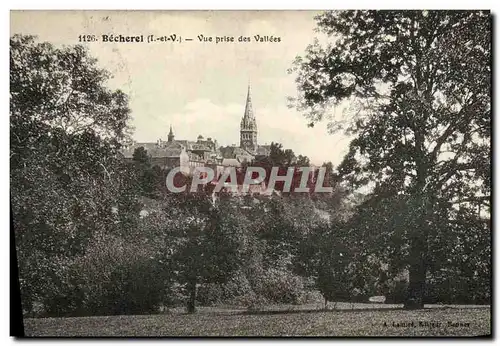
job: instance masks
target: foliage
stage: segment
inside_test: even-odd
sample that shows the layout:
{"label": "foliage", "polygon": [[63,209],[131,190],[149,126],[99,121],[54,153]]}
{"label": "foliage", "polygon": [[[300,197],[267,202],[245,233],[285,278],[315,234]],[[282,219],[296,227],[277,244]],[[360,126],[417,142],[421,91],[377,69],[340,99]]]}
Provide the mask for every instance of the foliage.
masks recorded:
{"label": "foliage", "polygon": [[197,193],[175,194],[168,195],[165,202],[168,209],[168,221],[166,225],[164,244],[169,248],[166,248],[164,260],[169,263],[169,270],[175,273],[177,282],[185,285],[190,297],[187,303],[188,311],[193,313],[195,309],[197,283],[223,283],[239,268],[242,261],[242,254],[243,238],[240,226],[242,217],[237,208],[226,199],[222,198],[215,202],[207,191],[202,191]]}
{"label": "foliage", "polygon": [[302,277],[295,275],[289,271],[286,271],[282,269],[271,268],[265,271],[263,279],[259,289],[256,293],[263,297],[269,302],[287,304],[301,304],[304,298],[304,286]]}
{"label": "foliage", "polygon": [[77,279],[79,284],[76,288],[83,296],[81,313],[91,315],[106,315],[139,314],[153,313],[157,312],[163,300],[165,291],[169,284],[169,274],[155,255],[155,250],[149,243],[126,241],[122,238],[104,236],[95,240],[88,248],[87,252],[77,259],[73,268],[74,272],[73,277]]}
{"label": "foliage", "polygon": [[[280,184],[272,196],[234,196],[225,191],[214,194],[212,185],[197,193],[169,194],[164,187],[166,171],[153,165],[145,148],[136,149],[130,162],[125,162],[119,153],[120,144],[128,140],[126,126],[130,113],[127,96],[106,87],[108,76],[82,46],[56,47],[27,36],[11,37],[10,105],[11,109],[11,199],[24,312],[33,315],[41,305],[45,316],[154,313],[164,306],[186,305],[189,312],[194,312],[196,304],[234,303],[253,308],[272,303],[301,304],[308,289],[317,288],[328,301],[361,301],[374,294],[385,293],[390,299],[400,301],[406,284],[396,276],[410,268],[410,291],[414,296],[416,285],[426,280],[429,287],[421,290],[428,301],[474,302],[490,301],[491,254],[489,220],[489,68],[483,65],[489,56],[489,40],[483,32],[489,25],[483,12],[328,12],[318,17],[319,27],[337,38],[326,50],[317,44],[309,48],[304,59],[297,61],[300,91],[299,108],[311,111],[310,121],[318,122],[329,103],[356,98],[359,112],[342,127],[356,136],[348,154],[336,171],[331,163],[324,163],[327,172],[326,185],[335,187],[332,194],[284,194]],[[253,164],[269,169],[310,165],[309,159],[273,142],[268,158],[258,158]],[[373,181],[368,197],[354,189]],[[189,185],[193,177],[181,175],[181,180]]]}
{"label": "foliage", "polygon": [[[107,73],[97,67],[96,63],[82,46],[57,48],[48,43],[38,43],[31,36],[13,36],[10,41],[10,132],[11,198],[23,304],[25,312],[31,311],[34,303],[45,301],[51,297],[62,296],[68,287],[67,270],[77,256],[83,254],[89,242],[97,232],[110,231],[122,232],[119,222],[127,204],[129,212],[134,209],[134,201],[128,193],[127,176],[122,175],[123,165],[117,154],[120,140],[125,139],[126,125],[130,112],[127,105],[127,97],[119,91],[112,91],[106,88]],[[113,212],[114,208],[121,212]]]}
{"label": "foliage", "polygon": [[165,182],[166,172],[157,166],[152,166],[151,158],[144,147],[139,147],[134,150],[132,161],[130,164],[130,168],[137,180],[136,183],[137,187],[136,187],[141,195],[153,198],[158,198],[163,190],[163,186]]}
{"label": "foliage", "polygon": [[[305,56],[297,58],[293,69],[298,73],[299,98],[295,102],[313,124],[324,118],[332,104],[351,104],[343,119],[329,118],[332,131],[343,130],[354,138],[338,172],[344,183],[354,189],[364,187],[372,191],[357,217],[359,236],[369,238],[368,252],[389,254],[389,261],[410,269],[409,297],[421,306],[425,289],[426,274],[435,259],[429,247],[437,248],[446,241],[450,224],[457,221],[457,209],[467,210],[468,222],[489,217],[491,112],[490,99],[491,68],[490,15],[481,11],[333,11],[317,16],[318,28],[331,39],[326,47],[318,42],[308,47]],[[483,264],[490,259],[483,256]],[[482,213],[475,212],[480,205]]]}

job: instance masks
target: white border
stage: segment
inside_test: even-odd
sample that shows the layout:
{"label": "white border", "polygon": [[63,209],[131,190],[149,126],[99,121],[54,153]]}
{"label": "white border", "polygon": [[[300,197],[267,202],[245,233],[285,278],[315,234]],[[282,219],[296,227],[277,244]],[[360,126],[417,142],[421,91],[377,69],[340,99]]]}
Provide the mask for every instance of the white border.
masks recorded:
{"label": "white border", "polygon": [[188,0],[172,2],[156,1],[152,0],[132,1],[122,1],[114,3],[110,1],[91,0],[85,1],[80,0],[71,2],[59,1],[45,1],[41,7],[38,1],[7,1],[7,4],[12,3],[7,8],[16,9],[145,9],[149,10],[168,9],[280,9],[307,9],[311,10],[334,9],[454,9],[493,9],[495,2],[491,0],[463,1],[444,0],[440,1],[425,0],[419,1],[406,1],[388,0],[380,1],[358,0],[351,0],[347,2],[341,2],[334,4],[319,0],[298,1],[258,0],[244,0],[236,2],[235,1],[213,0],[209,2],[204,1]]}
{"label": "white border", "polygon": [[[351,0],[332,7],[332,3],[318,0],[299,1],[265,0],[223,1],[219,0],[209,2],[186,0],[169,3],[148,0],[111,2],[101,0],[71,1],[46,1],[42,4],[36,1],[10,1],[2,2],[2,7],[6,6],[1,13],[2,46],[1,63],[4,69],[2,76],[8,76],[9,54],[7,38],[10,34],[9,21],[9,9],[136,9],[140,10],[153,9],[305,9],[358,9],[363,8],[394,9],[490,9],[496,14],[499,2],[478,0],[474,1],[456,1],[449,0],[437,2],[428,0],[420,1],[381,1]],[[3,112],[0,140],[0,150],[2,162],[1,177],[0,219],[7,227],[1,231],[0,242],[3,246],[0,277],[4,283],[0,287],[1,335],[4,342],[11,345],[15,340],[9,336],[9,256],[9,212],[9,148],[9,126],[7,114],[9,105],[8,90],[8,79],[4,77],[1,85],[0,96]],[[130,341],[124,339],[120,341],[116,340],[102,341],[84,341],[93,344],[125,343]],[[161,340],[156,341],[172,344],[194,344],[199,341],[187,341]],[[494,57],[498,57],[498,34],[496,29],[499,24],[497,20],[494,27],[495,31],[495,46]],[[498,101],[498,73],[496,73],[493,99]],[[435,344],[442,342],[437,340],[419,340],[418,343]],[[500,123],[498,118],[495,122],[495,131],[498,137]],[[334,339],[329,342],[347,344],[348,340]],[[270,344],[279,341],[275,340],[265,341],[261,340],[261,344]],[[495,301],[499,299],[498,288],[495,284]],[[352,341],[348,344],[363,344],[368,341]],[[498,138],[494,146],[494,152],[498,153]],[[137,340],[134,344],[146,344],[145,340]],[[497,249],[498,235],[495,239],[494,249]],[[307,340],[296,340],[300,344],[307,343]],[[399,343],[404,340],[395,338],[394,342]],[[460,340],[460,343],[471,343],[470,341]],[[495,169],[495,178],[500,174]],[[498,315],[496,315],[494,321],[498,321]],[[62,343],[70,342],[74,340],[66,340]],[[387,342],[387,340],[378,340],[378,342]],[[499,274],[496,266],[495,274]],[[218,343],[219,340],[208,341]],[[230,344],[237,340],[228,341]],[[498,109],[497,103],[494,110]]]}

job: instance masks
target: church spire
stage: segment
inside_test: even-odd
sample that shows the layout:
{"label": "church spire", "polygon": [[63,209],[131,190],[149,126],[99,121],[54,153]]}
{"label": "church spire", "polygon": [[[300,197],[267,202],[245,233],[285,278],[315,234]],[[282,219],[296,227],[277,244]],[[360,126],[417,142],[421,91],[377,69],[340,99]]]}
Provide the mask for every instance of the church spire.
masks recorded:
{"label": "church spire", "polygon": [[255,117],[253,111],[251,95],[251,88],[249,83],[248,87],[247,96],[244,115],[241,121],[240,130],[240,147],[252,153],[255,152],[258,146],[257,143],[257,125]]}
{"label": "church spire", "polygon": [[248,121],[249,120],[253,120],[254,116],[253,111],[251,96],[251,87],[249,82],[248,87],[247,96],[245,108],[244,119]]}
{"label": "church spire", "polygon": [[168,136],[168,142],[172,142],[174,140],[174,136],[171,124],[170,126],[170,130]]}

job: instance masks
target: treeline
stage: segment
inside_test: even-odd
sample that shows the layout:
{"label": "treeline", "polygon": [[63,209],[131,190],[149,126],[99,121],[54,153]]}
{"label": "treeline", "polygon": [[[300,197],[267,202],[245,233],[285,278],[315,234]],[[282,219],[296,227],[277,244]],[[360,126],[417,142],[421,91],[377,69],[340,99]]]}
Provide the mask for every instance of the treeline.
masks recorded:
{"label": "treeline", "polygon": [[[13,36],[10,42],[10,119],[11,199],[23,310],[29,316],[60,316],[157,313],[164,307],[183,305],[191,313],[197,305],[228,304],[254,308],[271,303],[301,304],[319,291],[326,301],[367,301],[370,296],[385,295],[389,302],[403,302],[407,295],[410,233],[406,232],[410,220],[399,217],[416,209],[416,201],[404,194],[382,199],[384,194],[376,190],[370,195],[356,194],[330,164],[325,164],[334,190],[331,194],[250,195],[235,197],[223,191],[215,198],[206,190],[193,194],[164,193],[166,171],[151,165],[146,151],[137,151],[132,162],[125,162],[119,154],[120,144],[127,140],[127,124],[130,114],[126,94],[106,88],[107,75],[81,46],[57,48],[47,43],[37,43],[33,37]],[[444,200],[433,216],[435,230],[428,238],[426,301],[434,303],[487,303],[490,299],[490,249],[488,224],[466,210],[451,215]],[[309,160],[275,144],[267,164],[285,167]]]}

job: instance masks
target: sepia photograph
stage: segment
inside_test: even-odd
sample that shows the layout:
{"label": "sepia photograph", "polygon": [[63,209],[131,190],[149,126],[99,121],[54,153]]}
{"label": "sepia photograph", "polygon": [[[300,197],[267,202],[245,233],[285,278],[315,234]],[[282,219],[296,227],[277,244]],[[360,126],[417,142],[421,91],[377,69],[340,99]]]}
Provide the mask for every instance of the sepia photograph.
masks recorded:
{"label": "sepia photograph", "polygon": [[9,56],[11,271],[11,316],[18,315],[23,337],[406,337],[492,337],[492,68],[492,14],[487,10],[373,10],[10,10]]}

